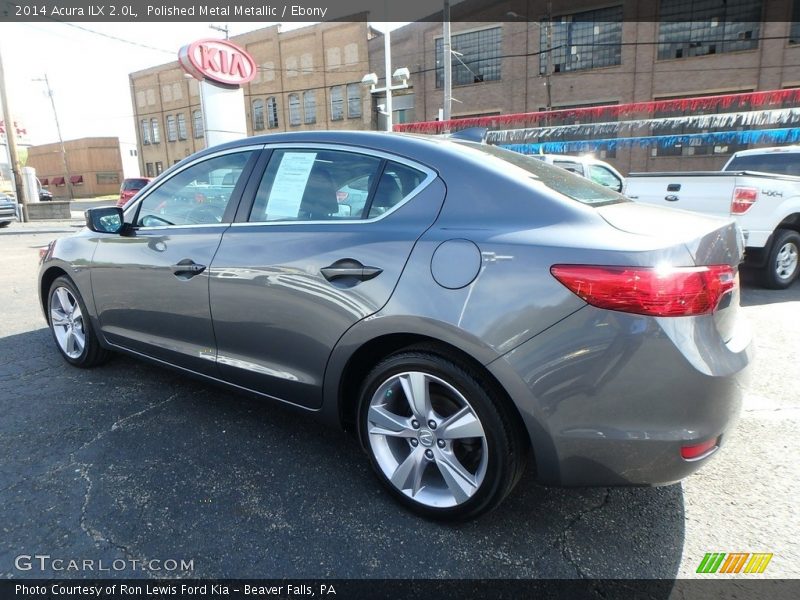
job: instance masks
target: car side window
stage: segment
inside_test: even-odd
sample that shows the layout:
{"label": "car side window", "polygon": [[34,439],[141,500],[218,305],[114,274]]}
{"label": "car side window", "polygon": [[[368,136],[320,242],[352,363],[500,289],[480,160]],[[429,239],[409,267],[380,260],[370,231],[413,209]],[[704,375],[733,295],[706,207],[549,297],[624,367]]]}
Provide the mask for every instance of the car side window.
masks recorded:
{"label": "car side window", "polygon": [[383,162],[380,158],[352,152],[322,149],[281,149],[274,152],[260,183],[249,219],[250,222],[335,220],[362,218],[372,185],[379,173]]}
{"label": "car side window", "polygon": [[594,182],[612,189],[616,191],[622,191],[622,181],[609,170],[604,167],[596,165],[591,165],[589,170],[590,178]]}
{"label": "car side window", "polygon": [[583,167],[580,163],[572,161],[554,160],[553,165],[564,169],[582,176],[584,175]]}
{"label": "car side window", "polygon": [[374,218],[386,212],[401,202],[417,189],[426,177],[424,173],[406,165],[391,161],[387,161],[370,207],[368,218]]}
{"label": "car side window", "polygon": [[170,225],[189,225],[221,223],[234,189],[253,151],[246,151],[217,156],[191,166],[177,173],[164,182],[141,202],[135,224],[140,227],[158,227]]}

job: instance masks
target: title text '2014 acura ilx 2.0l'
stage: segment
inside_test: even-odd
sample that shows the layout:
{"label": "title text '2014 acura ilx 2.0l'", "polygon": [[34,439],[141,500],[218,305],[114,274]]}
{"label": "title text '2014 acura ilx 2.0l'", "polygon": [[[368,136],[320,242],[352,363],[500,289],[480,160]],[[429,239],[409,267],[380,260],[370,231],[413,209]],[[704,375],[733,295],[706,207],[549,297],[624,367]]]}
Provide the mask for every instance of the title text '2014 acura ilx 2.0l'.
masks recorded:
{"label": "title text '2014 acura ilx 2.0l'", "polygon": [[112,351],[124,352],[293,406],[310,415],[355,431],[379,479],[398,500],[419,514],[442,519],[468,519],[495,507],[511,491],[529,462],[542,483],[569,485],[648,485],[678,481],[702,466],[719,447],[739,410],[739,377],[749,362],[750,333],[740,317],[738,268],[744,245],[733,222],[632,203],[618,193],[540,161],[480,143],[380,133],[308,132],[248,138],[202,151],[172,167],[122,208],[87,210],[87,229],[52,243],[43,257],[39,280],[42,305],[59,351],[69,363],[81,367],[97,366]]}

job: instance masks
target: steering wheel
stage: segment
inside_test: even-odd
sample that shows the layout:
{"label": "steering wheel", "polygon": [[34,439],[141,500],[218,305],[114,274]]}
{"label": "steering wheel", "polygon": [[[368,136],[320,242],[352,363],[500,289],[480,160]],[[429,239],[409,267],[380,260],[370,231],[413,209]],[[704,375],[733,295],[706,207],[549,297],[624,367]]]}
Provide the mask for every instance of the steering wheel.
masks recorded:
{"label": "steering wheel", "polygon": [[185,216],[187,221],[196,224],[211,224],[220,223],[222,219],[222,215],[217,208],[207,205],[201,205],[189,211]]}

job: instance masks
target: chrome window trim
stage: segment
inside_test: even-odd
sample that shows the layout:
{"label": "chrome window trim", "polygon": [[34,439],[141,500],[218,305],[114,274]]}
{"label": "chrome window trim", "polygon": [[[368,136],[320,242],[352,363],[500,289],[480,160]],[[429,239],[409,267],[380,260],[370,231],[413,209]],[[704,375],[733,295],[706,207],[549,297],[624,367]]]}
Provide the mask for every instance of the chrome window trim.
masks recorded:
{"label": "chrome window trim", "polygon": [[[173,177],[191,167],[202,162],[225,155],[251,151],[260,151],[265,148],[265,144],[254,144],[234,148],[230,148],[198,157],[190,162],[171,172],[172,167],[166,171],[162,173],[160,177],[169,173],[169,177],[163,177],[163,181],[160,181],[157,186],[149,190],[124,210],[124,217],[137,214],[139,206],[143,201]],[[231,225],[230,221],[211,224],[169,225],[146,227],[131,225],[137,231],[151,231],[196,228],[221,227],[226,227]]]}
{"label": "chrome window trim", "polygon": [[389,160],[415,169],[425,174],[425,179],[407,196],[389,210],[382,214],[370,219],[354,218],[339,218],[324,220],[284,220],[248,222],[233,222],[230,227],[277,226],[295,225],[342,224],[369,224],[379,221],[393,213],[422,192],[438,177],[438,173],[432,169],[415,161],[387,152],[343,144],[323,143],[292,143],[267,144],[264,148],[270,150],[297,149],[312,150],[316,149],[341,151]]}

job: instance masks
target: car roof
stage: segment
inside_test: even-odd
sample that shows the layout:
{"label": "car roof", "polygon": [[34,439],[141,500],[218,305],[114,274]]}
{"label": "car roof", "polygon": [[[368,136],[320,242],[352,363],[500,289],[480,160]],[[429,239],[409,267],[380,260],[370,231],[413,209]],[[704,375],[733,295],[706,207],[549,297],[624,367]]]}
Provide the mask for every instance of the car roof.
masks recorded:
{"label": "car roof", "polygon": [[359,131],[336,131],[321,130],[317,131],[303,131],[268,134],[244,138],[205,149],[195,154],[193,158],[222,150],[264,144],[311,143],[319,143],[349,145],[383,151],[413,157],[416,150],[425,151],[437,150],[454,155],[458,155],[458,147],[455,142],[449,139],[426,135],[394,132]]}

